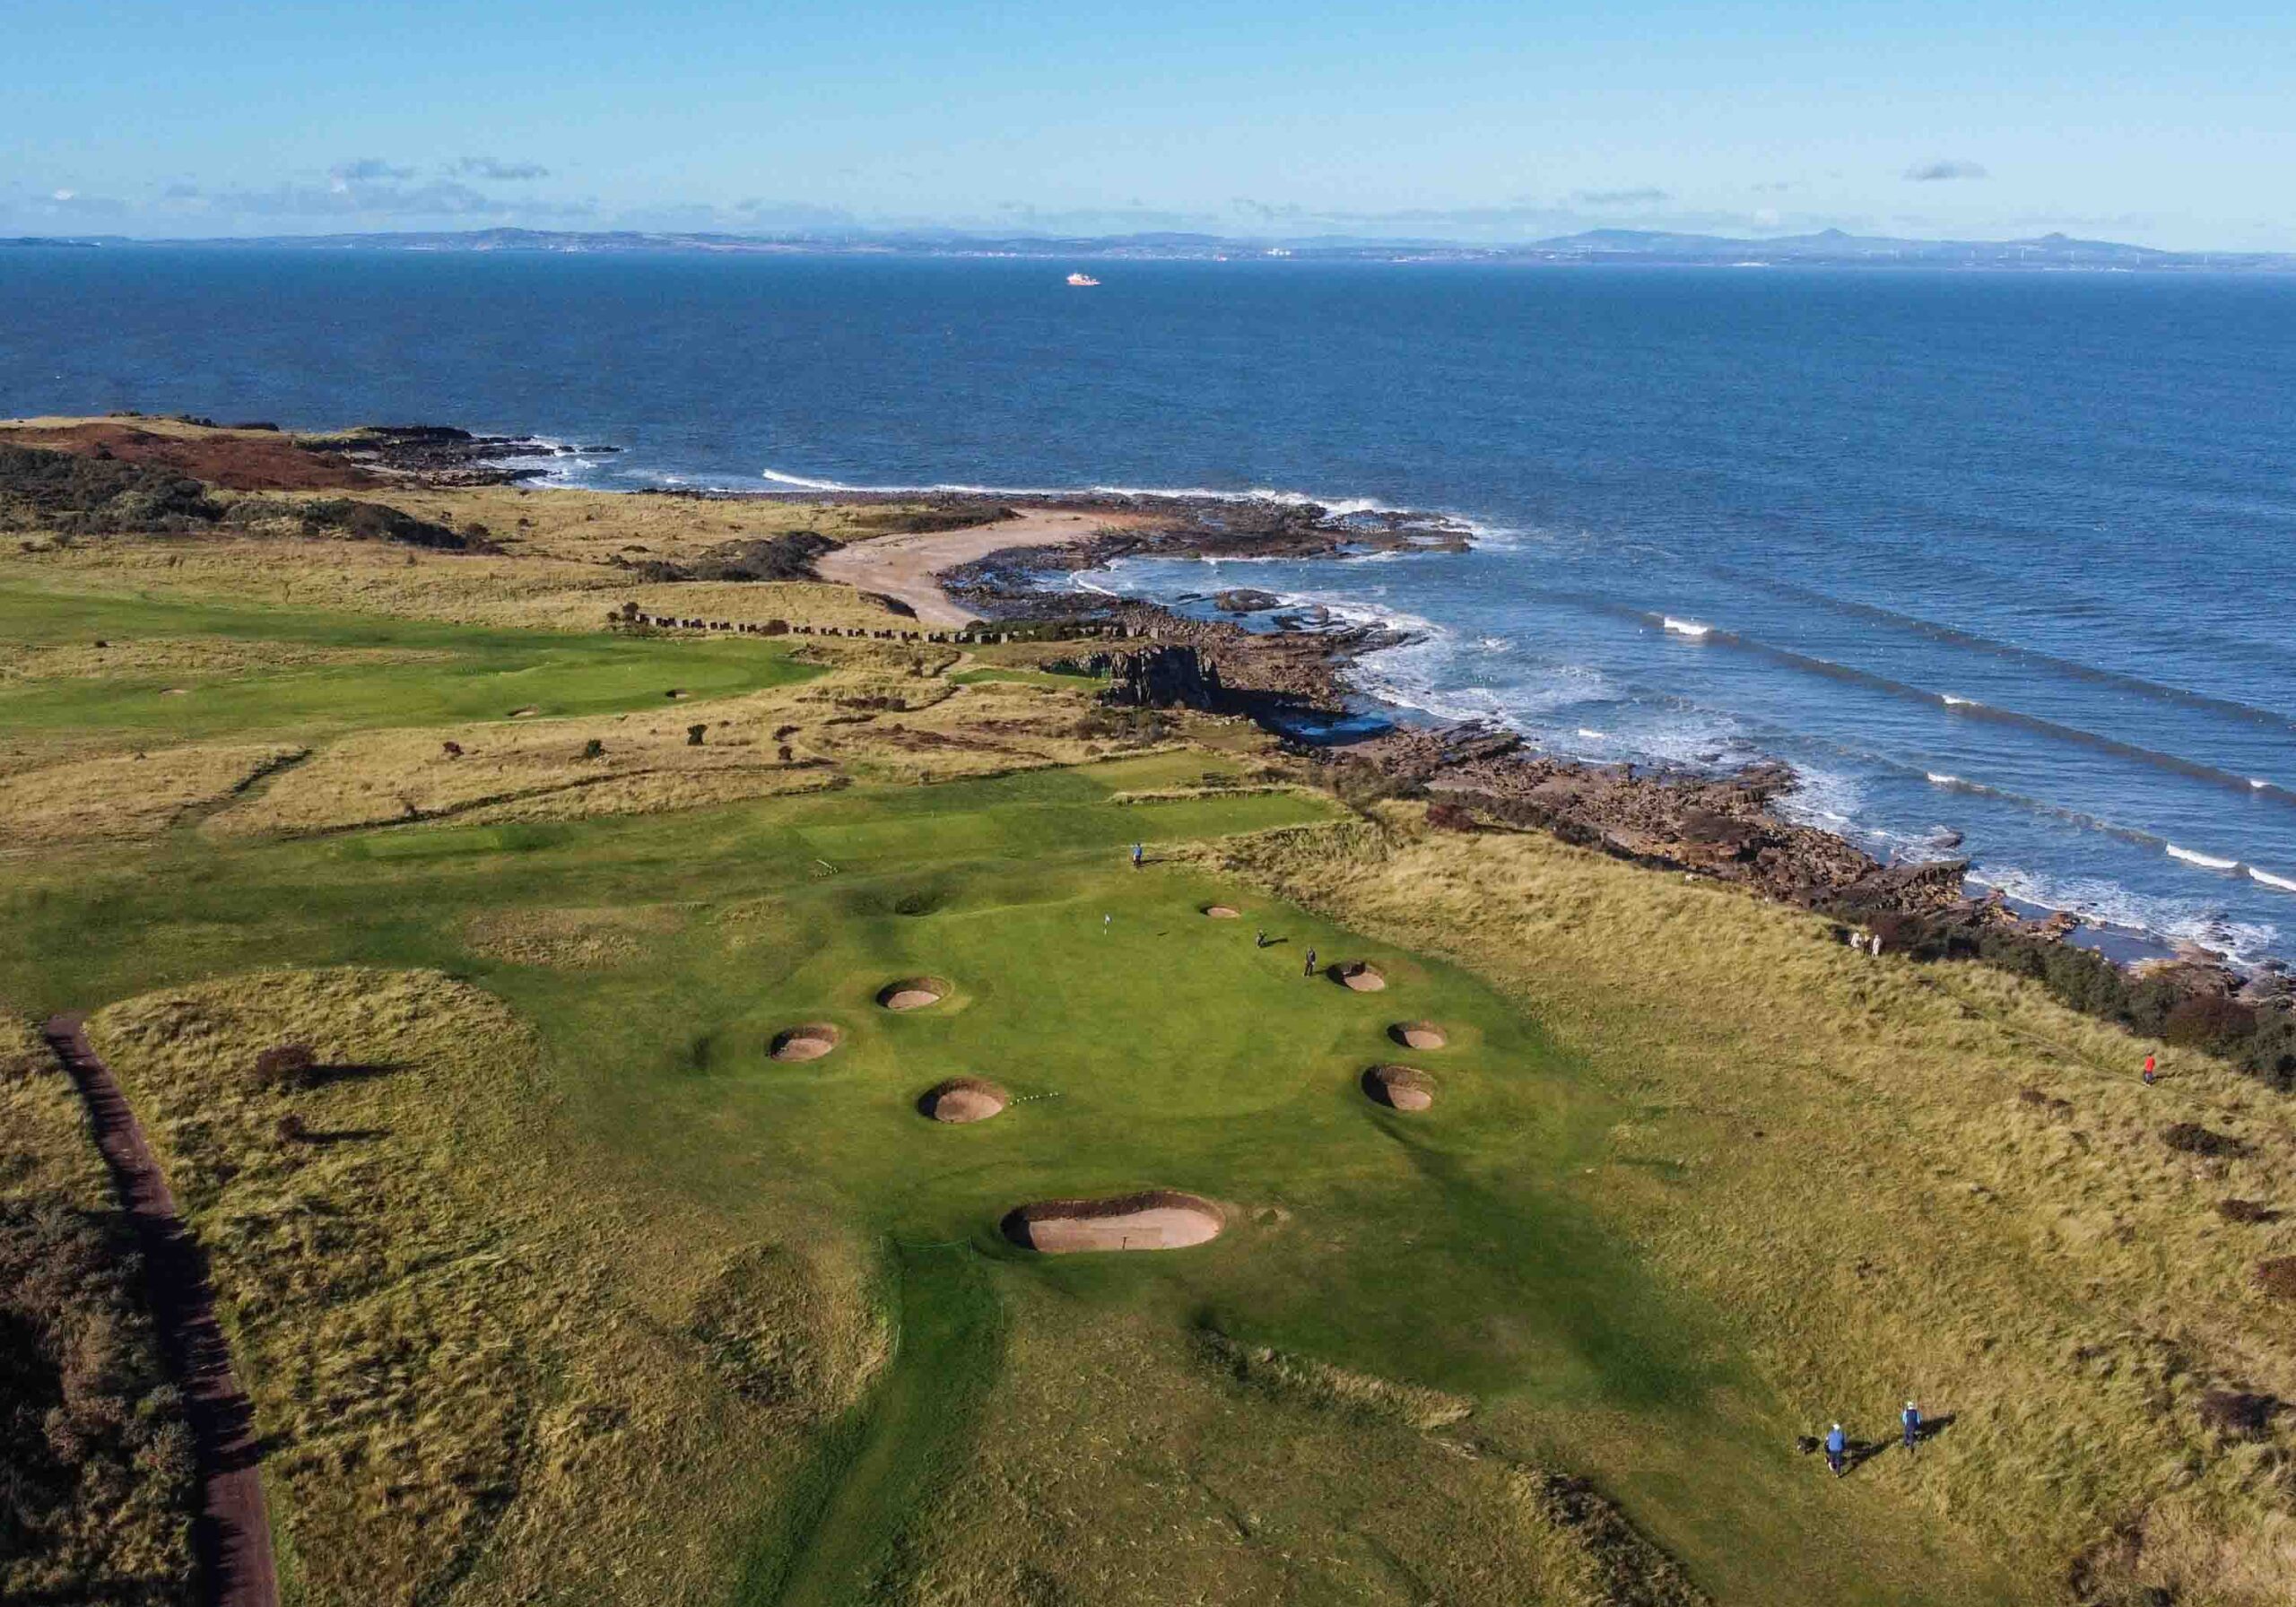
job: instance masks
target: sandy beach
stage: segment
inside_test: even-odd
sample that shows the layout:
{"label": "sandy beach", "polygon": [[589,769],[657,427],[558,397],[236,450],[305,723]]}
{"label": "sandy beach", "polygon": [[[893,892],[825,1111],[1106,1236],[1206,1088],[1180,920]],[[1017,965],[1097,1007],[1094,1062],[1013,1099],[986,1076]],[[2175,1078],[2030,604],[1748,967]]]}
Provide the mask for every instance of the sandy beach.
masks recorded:
{"label": "sandy beach", "polygon": [[997,552],[1017,548],[1057,545],[1083,539],[1097,532],[1142,523],[1140,516],[1044,508],[1026,510],[1011,519],[952,530],[883,537],[849,543],[818,557],[814,566],[822,578],[898,599],[914,609],[920,622],[937,627],[962,626],[982,617],[950,600],[936,577]]}

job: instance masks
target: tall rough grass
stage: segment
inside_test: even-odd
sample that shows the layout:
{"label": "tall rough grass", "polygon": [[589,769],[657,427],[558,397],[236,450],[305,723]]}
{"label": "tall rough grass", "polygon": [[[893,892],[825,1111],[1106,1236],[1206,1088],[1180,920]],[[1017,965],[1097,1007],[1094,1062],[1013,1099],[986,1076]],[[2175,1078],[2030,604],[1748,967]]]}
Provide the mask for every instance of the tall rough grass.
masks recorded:
{"label": "tall rough grass", "polygon": [[[307,1604],[675,1600],[697,1580],[719,1577],[821,1422],[846,1408],[881,1360],[882,1335],[850,1250],[792,1218],[792,1244],[750,1244],[626,1179],[575,1166],[549,1118],[557,1094],[533,1034],[489,994],[434,974],[344,970],[246,976],[126,1002],[100,1014],[91,1029],[151,1129],[195,1231],[210,1252],[236,1354],[270,1450],[263,1469],[288,1587]],[[261,1049],[288,1040],[312,1045],[320,1064],[305,1089],[264,1088],[248,1073]]]}
{"label": "tall rough grass", "polygon": [[[2280,1097],[2203,1054],[2138,1039],[2054,1003],[2037,984],[1979,967],[1933,967],[1857,954],[1831,940],[1825,922],[1679,876],[1644,871],[1533,835],[1428,833],[1413,806],[1390,805],[1366,820],[1238,840],[1223,854],[1228,869],[1379,936],[1453,959],[1532,1004],[1607,1082],[1647,1112],[1613,1134],[1613,1163],[1589,1180],[1590,1196],[1667,1272],[1707,1291],[1744,1333],[1785,1410],[1811,1424],[1839,1417],[1879,1438],[1908,1395],[1954,1420],[1919,1462],[1883,1460],[1867,1473],[1984,1535],[2041,1591],[2091,1600],[2279,1604],[2296,1600],[2296,1412],[2254,1438],[2228,1437],[2201,1410],[2210,1393],[2235,1386],[2296,1399],[2296,1319],[2250,1276],[2259,1259],[2296,1249],[2296,1225],[2230,1220],[2215,1208],[2227,1196],[2295,1205],[2296,1112]],[[2183,1121],[2237,1141],[2225,1153],[2196,1156],[2161,1136]],[[2147,1051],[2160,1055],[2163,1081],[2146,1089],[2135,1073]]]}

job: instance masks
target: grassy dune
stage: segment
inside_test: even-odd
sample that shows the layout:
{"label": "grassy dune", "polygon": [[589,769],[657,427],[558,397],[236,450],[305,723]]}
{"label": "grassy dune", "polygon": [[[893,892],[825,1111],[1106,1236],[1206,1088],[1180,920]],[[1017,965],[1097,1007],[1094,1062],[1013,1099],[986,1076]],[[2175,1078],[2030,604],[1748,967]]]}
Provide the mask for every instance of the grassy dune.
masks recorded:
{"label": "grassy dune", "polygon": [[[1632,1235],[1657,1273],[1714,1299],[1773,1388],[1815,1425],[1836,1415],[1878,1438],[1905,1395],[1955,1420],[1919,1464],[1887,1454],[1829,1504],[1843,1516],[1883,1490],[1979,1536],[2040,1592],[2079,1577],[2092,1599],[2283,1603],[2296,1575],[2296,1519],[2278,1443],[2231,1437],[2207,1420],[2206,1396],[2236,1389],[2296,1396],[2296,1346],[2288,1315],[2251,1277],[2258,1260],[2296,1248],[2290,1226],[2229,1221],[2215,1208],[2226,1197],[2284,1203],[2296,1128],[2283,1100],[2206,1057],[2139,1041],[2057,1006],[2033,986],[1976,967],[1919,967],[1850,954],[1819,921],[1530,837],[1426,837],[1403,815],[1392,829],[1266,840],[1221,856],[1225,864],[1385,936],[1450,956],[1529,1001],[1587,1055],[1590,1079],[1631,1106],[1582,1188],[1590,1206]],[[1629,1497],[1674,1460],[1652,1447],[1629,1446],[1607,1486]],[[2232,1142],[2218,1157],[2172,1148],[2166,1130],[2188,1122]],[[1692,1558],[1714,1542],[1659,1524],[1659,1538]],[[2160,1054],[2164,1081],[2148,1090],[2133,1071],[2148,1049]],[[1598,1446],[1617,1426],[1599,1420],[1575,1430]]]}

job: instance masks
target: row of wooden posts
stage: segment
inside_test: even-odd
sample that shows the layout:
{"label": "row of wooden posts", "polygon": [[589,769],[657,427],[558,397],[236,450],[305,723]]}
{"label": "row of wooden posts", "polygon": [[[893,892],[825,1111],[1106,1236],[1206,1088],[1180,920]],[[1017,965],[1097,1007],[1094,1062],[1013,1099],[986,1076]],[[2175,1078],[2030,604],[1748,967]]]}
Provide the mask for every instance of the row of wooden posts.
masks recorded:
{"label": "row of wooden posts", "polygon": [[979,630],[931,631],[883,628],[820,626],[776,619],[763,621],[732,621],[646,613],[631,604],[609,613],[609,623],[766,636],[796,635],[873,639],[923,644],[980,645],[1025,640],[1099,638],[1145,638],[1154,634],[1144,627],[1116,623],[1065,622],[1023,631]]}

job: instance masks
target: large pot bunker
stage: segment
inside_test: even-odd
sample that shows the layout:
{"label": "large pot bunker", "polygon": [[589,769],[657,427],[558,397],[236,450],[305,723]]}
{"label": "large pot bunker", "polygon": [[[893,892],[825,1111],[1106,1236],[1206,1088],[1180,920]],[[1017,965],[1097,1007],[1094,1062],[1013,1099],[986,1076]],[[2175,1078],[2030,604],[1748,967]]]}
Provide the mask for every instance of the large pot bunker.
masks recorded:
{"label": "large pot bunker", "polygon": [[1022,1205],[1007,1213],[999,1226],[1005,1238],[1014,1244],[1043,1254],[1176,1249],[1205,1243],[1220,1235],[1225,1218],[1219,1206],[1199,1196],[1170,1190],[1154,1190],[1113,1197],[1043,1201]]}
{"label": "large pot bunker", "polygon": [[952,985],[940,977],[921,976],[898,979],[886,985],[875,995],[875,1003],[888,1011],[901,1012],[928,1008],[941,1003],[953,989]]}
{"label": "large pot bunker", "polygon": [[1444,1029],[1431,1021],[1397,1021],[1387,1028],[1387,1036],[1399,1046],[1416,1050],[1433,1050],[1444,1048],[1448,1043],[1448,1035]]}
{"label": "large pot bunker", "polygon": [[1361,1082],[1365,1094],[1375,1102],[1400,1111],[1419,1111],[1428,1109],[1434,1101],[1435,1080],[1419,1068],[1387,1064],[1369,1068],[1362,1075]]}
{"label": "large pot bunker", "polygon": [[916,1104],[920,1114],[937,1122],[956,1124],[982,1121],[1001,1114],[1010,1102],[1010,1095],[1003,1087],[992,1081],[976,1077],[961,1076],[943,1081],[919,1095]]}
{"label": "large pot bunker", "polygon": [[1378,967],[1364,960],[1336,963],[1329,968],[1328,974],[1333,980],[1354,992],[1372,992],[1383,990],[1387,986],[1385,975]]}
{"label": "large pot bunker", "polygon": [[830,1023],[816,1022],[790,1027],[776,1034],[770,1042],[770,1052],[771,1059],[784,1063],[810,1061],[824,1057],[836,1048],[841,1038],[840,1029]]}

